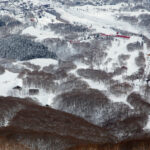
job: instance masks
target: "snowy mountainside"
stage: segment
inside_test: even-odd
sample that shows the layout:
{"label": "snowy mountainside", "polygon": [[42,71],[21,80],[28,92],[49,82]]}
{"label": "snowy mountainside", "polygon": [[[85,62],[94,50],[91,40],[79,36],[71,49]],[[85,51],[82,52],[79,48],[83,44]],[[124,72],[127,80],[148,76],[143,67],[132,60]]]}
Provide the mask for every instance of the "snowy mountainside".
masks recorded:
{"label": "snowy mountainside", "polygon": [[[133,1],[128,1],[124,2],[120,1],[93,1],[87,0],[79,3],[78,1],[45,0],[41,1],[37,0],[14,0],[13,3],[10,1],[4,1],[0,2],[0,83],[0,95],[5,97],[9,96],[21,98],[29,97],[43,106],[48,106],[60,111],[75,115],[100,128],[104,128],[119,141],[129,138],[139,137],[149,133],[150,128],[149,123],[150,113],[149,109],[150,105],[149,85],[146,81],[149,77],[150,54],[149,50],[150,46],[150,34],[149,30],[150,24],[150,15],[148,5],[149,1],[144,1],[137,3]],[[136,120],[132,122],[129,120]]]}

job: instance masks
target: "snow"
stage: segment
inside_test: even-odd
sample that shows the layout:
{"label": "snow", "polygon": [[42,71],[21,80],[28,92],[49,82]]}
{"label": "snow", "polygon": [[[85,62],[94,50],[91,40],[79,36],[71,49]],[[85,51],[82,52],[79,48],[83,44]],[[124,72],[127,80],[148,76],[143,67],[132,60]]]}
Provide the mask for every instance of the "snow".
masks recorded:
{"label": "snow", "polygon": [[[141,38],[134,36],[132,36],[130,40],[124,39],[117,39],[114,41],[113,42],[111,47],[109,48],[107,52],[107,56],[103,64],[99,67],[103,70],[106,69],[103,67],[106,67],[108,72],[113,72],[115,67],[114,64],[116,64],[116,67],[123,67],[121,66],[120,66],[118,58],[121,55],[129,55],[129,60],[128,58],[126,66],[127,68],[127,74],[125,74],[129,76],[138,71],[139,68],[138,67],[135,63],[135,58],[138,57],[138,52],[136,51],[130,52],[127,50],[127,46],[129,43],[133,43],[138,41],[140,42],[142,41]],[[104,63],[108,60],[111,59],[111,63],[110,61],[107,66],[105,65],[104,64]]]}
{"label": "snow", "polygon": [[127,101],[128,94],[119,96],[116,96],[112,94],[108,93],[108,88],[103,82],[99,82],[88,79],[86,79],[82,78],[83,81],[87,82],[90,87],[90,88],[94,89],[98,89],[100,91],[104,92],[105,95],[113,102],[121,102],[127,105],[132,109],[133,109],[135,108],[131,106],[133,105],[130,105]]}
{"label": "snow", "polygon": [[101,6],[91,6],[85,5],[87,6],[81,6],[69,7],[68,9],[57,7],[55,7],[56,11],[60,13],[62,18],[69,21],[69,22],[73,23],[75,22],[84,25],[88,26],[88,27],[92,25],[93,30],[94,29],[96,29],[97,32],[102,32],[106,33],[113,34],[115,33],[112,27],[124,30],[133,32],[138,33],[138,29],[135,28],[135,25],[134,27],[132,26],[128,23],[121,21],[116,20],[116,16],[118,12],[114,12],[102,10],[101,7],[104,8]]}
{"label": "snow", "polygon": [[56,33],[50,30],[51,29],[45,29],[44,31],[43,27],[39,26],[33,27],[35,26],[31,26],[29,27],[28,27],[22,31],[22,34],[25,35],[29,35],[37,37],[36,39],[37,41],[41,41],[47,38],[61,38],[61,36],[56,34]]}
{"label": "snow", "polygon": [[132,109],[134,109],[134,107],[129,103],[127,101],[128,94],[120,96],[116,96],[112,94],[108,94],[108,98],[113,102],[119,102],[123,103],[127,105]]}
{"label": "snow", "polygon": [[96,15],[92,15],[93,13],[89,12],[91,13],[80,11],[78,7],[76,8],[75,6],[75,8],[63,10],[64,9],[56,8],[56,9],[61,15],[62,18],[66,20],[67,20],[72,23],[77,22],[77,23],[90,27],[88,26],[94,25],[91,27],[98,30],[96,31],[105,32],[113,32],[113,30],[106,28],[108,29],[103,28],[103,26],[107,25],[112,21],[108,21],[106,18],[110,18],[110,14],[105,14],[103,17],[101,14],[101,18],[99,17],[94,16]]}
{"label": "snow", "polygon": [[146,130],[150,131],[150,115],[149,115],[147,124],[146,125],[143,129]]}
{"label": "snow", "polygon": [[46,67],[50,65],[58,65],[58,61],[50,58],[36,58],[38,59],[34,59],[26,61],[19,61],[12,63],[15,65],[21,66],[26,68],[27,69],[31,70],[32,71],[34,70],[30,68],[23,64],[23,63],[28,62],[34,65],[40,66],[40,70],[42,70],[44,66],[45,67]]}
{"label": "snow", "polygon": [[90,88],[95,89],[97,89],[101,91],[107,91],[107,87],[103,82],[99,82],[88,79],[86,79],[82,78],[83,81],[87,82],[90,87]]}
{"label": "snow", "polygon": [[4,125],[2,126],[6,127],[9,126],[9,121],[10,123],[9,118],[8,120],[5,116]]}
{"label": "snow", "polygon": [[[127,105],[132,109],[135,109],[131,106],[133,105],[131,105],[127,102],[127,98],[130,93],[126,94],[127,95],[116,96],[112,94],[108,93],[108,85],[107,85],[102,82],[95,81],[91,79],[86,79],[82,77],[81,77],[77,74],[77,70],[80,69],[88,69],[89,67],[89,66],[83,63],[79,62],[75,62],[75,63],[77,67],[77,68],[70,71],[69,73],[71,73],[75,75],[76,77],[80,77],[79,78],[87,83],[88,83],[89,87],[93,89],[96,89],[100,91],[104,92],[104,94],[108,96],[109,99],[113,102],[121,102]],[[122,79],[121,77],[121,79],[120,82]]]}
{"label": "snow", "polygon": [[[135,26],[133,26],[128,23],[116,19],[120,12],[120,9],[128,7],[128,4],[122,3],[115,5],[92,6],[90,5],[81,6],[69,7],[64,6],[59,3],[55,3],[51,0],[43,0],[45,1],[37,0],[24,0],[21,2],[29,3],[33,3],[34,6],[41,6],[45,4],[49,4],[57,12],[61,14],[61,18],[68,21],[73,24],[78,25],[83,25],[90,29],[91,29],[91,33],[96,33],[98,32],[108,34],[116,34],[116,31],[112,29],[115,28],[136,33],[143,33],[147,36],[147,33],[141,29]],[[118,80],[121,84],[125,81],[124,77],[129,76],[137,72],[139,68],[135,63],[135,59],[138,55],[137,51],[130,52],[127,50],[127,46],[129,43],[133,43],[138,41],[142,43],[142,38],[138,36],[131,36],[131,39],[116,38],[112,41],[112,45],[107,49],[107,56],[104,60],[99,67],[95,66],[94,65],[94,69],[99,69],[104,70],[109,72],[113,72],[116,67],[123,67],[119,63],[118,57],[123,54],[130,56],[125,65],[127,68],[127,72],[121,75],[115,77],[112,79]],[[28,24],[21,34],[26,35],[31,35],[36,37],[36,41],[41,41],[47,38],[60,38],[60,39],[64,38],[63,35],[57,34],[50,29],[44,29],[50,23],[60,23],[55,16],[44,11],[41,18],[39,18],[35,10],[33,13],[37,21],[32,24],[28,19]],[[4,95],[4,96],[8,95],[8,91],[12,89],[15,85],[22,85],[22,80],[17,78],[17,74],[12,73],[7,70],[4,75],[0,75],[0,83],[2,87],[0,91],[0,95]],[[86,69],[90,66],[80,62],[74,62],[77,67],[69,72],[80,78],[88,83],[91,88],[97,89],[103,91],[108,91],[108,87],[104,83],[82,78],[77,74],[77,69]],[[52,93],[48,93],[41,89],[40,88],[40,92],[37,96],[33,96],[41,102],[43,105],[47,104],[52,105],[53,99],[57,94]],[[34,60],[27,61],[33,64],[38,65],[42,68],[51,65],[58,65],[58,61],[50,59],[34,59]],[[111,94],[107,96],[113,101],[116,102],[122,102],[129,105],[126,100],[128,95],[124,96],[120,96],[118,97]],[[133,16],[137,17],[144,13],[140,11],[135,11],[131,13],[130,11],[122,11],[121,15]],[[25,19],[21,11],[21,10],[16,9],[21,12],[15,16],[13,14],[9,15],[14,17],[19,20],[25,22]],[[134,91],[139,91],[141,84],[138,80],[135,80],[133,84],[134,84]],[[69,50],[71,53],[75,52],[71,52],[73,49],[71,44],[68,44]],[[144,53],[146,57],[148,51],[144,47]],[[28,96],[26,92],[17,96]],[[18,65],[22,65],[23,62],[17,62]],[[9,13],[4,11],[3,11],[2,14]],[[111,60],[110,62],[106,64],[107,60]],[[150,12],[145,12],[149,14]],[[149,65],[148,63],[145,65]]]}
{"label": "snow", "polygon": [[127,3],[118,3],[120,4],[112,5],[103,5],[99,8],[109,10],[114,9],[119,10],[119,9],[124,7],[127,6]]}
{"label": "snow", "polygon": [[76,66],[76,68],[71,70],[71,71],[68,72],[75,75],[75,76],[80,77],[77,73],[77,70],[80,69],[88,69],[89,67],[89,66],[79,61],[77,62],[76,60],[74,63]]}
{"label": "snow", "polygon": [[56,94],[48,92],[44,91],[46,90],[41,89],[38,91],[40,91],[38,95],[32,96],[30,97],[37,100],[35,101],[37,101],[43,105],[43,106],[48,105],[52,107],[53,105],[53,99],[56,95]]}
{"label": "snow", "polygon": [[51,65],[58,65],[58,61],[53,59],[39,58],[41,59],[33,59],[26,62],[30,62],[31,64],[38,65],[42,68],[41,69],[44,67]]}
{"label": "snow", "polygon": [[129,59],[127,63],[127,69],[128,67],[127,71],[127,75],[131,75],[136,72],[138,71],[138,67],[135,63],[135,58],[138,57],[138,53],[135,51],[136,52],[132,52],[132,54],[131,54]]}
{"label": "snow", "polygon": [[56,16],[53,15],[48,13],[44,12],[43,16],[41,18],[37,18],[38,22],[38,24],[45,26],[49,24],[50,23],[59,23],[61,22],[56,19]]}
{"label": "snow", "polygon": [[[13,73],[6,70],[4,74],[0,75],[0,86],[1,84],[0,92],[0,96],[6,96],[4,97],[8,96],[21,97],[21,98],[30,97],[41,103],[42,105],[46,105],[47,104],[51,106],[52,106],[53,100],[53,99],[56,95],[55,94],[50,92],[46,92],[45,90],[41,89],[39,89],[39,94],[34,96],[30,96],[28,93],[29,88],[30,88],[32,87],[25,88],[22,84],[22,80],[16,77],[19,75],[17,73]],[[15,87],[18,86],[22,87],[22,90],[20,91],[14,91],[13,88]],[[6,126],[8,123],[8,121],[6,121],[5,124]],[[35,62],[37,61],[35,60],[34,60]],[[52,62],[55,63],[57,62]],[[41,61],[42,63],[42,60]]]}
{"label": "snow", "polygon": [[17,73],[13,73],[6,70],[4,74],[0,75],[0,87],[1,85],[0,90],[0,95],[3,96],[8,96],[8,91],[12,89],[14,87],[18,85],[21,86],[22,84],[22,80],[17,78],[18,74]]}

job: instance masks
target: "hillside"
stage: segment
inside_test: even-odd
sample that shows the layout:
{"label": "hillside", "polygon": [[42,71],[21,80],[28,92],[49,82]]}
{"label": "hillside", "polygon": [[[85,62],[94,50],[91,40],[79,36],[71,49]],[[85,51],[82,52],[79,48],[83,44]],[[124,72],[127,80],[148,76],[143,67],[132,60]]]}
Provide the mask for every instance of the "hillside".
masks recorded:
{"label": "hillside", "polygon": [[[86,0],[82,1],[72,0],[12,0],[14,1],[5,0],[0,2],[0,106],[0,143],[4,143],[13,149],[48,150],[92,150],[108,150],[112,147],[119,150],[149,150],[150,124],[150,87],[149,83],[150,79],[150,34],[149,30],[150,24],[150,0],[135,1],[131,0],[122,1],[120,0]],[[139,141],[138,145],[135,141]]]}

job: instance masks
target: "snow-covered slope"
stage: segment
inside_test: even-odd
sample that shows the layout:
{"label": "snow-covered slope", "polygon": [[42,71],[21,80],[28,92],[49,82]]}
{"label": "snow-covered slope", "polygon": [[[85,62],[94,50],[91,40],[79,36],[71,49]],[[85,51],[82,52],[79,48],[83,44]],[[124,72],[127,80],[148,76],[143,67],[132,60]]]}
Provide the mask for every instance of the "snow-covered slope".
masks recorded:
{"label": "snow-covered slope", "polygon": [[[107,105],[101,115],[97,107],[94,102],[93,108],[89,108],[89,112],[93,110],[90,115],[85,113],[85,115],[75,114],[98,125],[96,119],[101,117],[109,107],[112,115],[105,118],[108,122],[119,118],[121,122],[129,116],[127,115],[119,117],[119,112],[124,113],[128,111],[130,116],[143,114],[142,110],[137,110],[134,104],[128,100],[132,93],[139,93],[149,106],[149,86],[145,83],[149,76],[149,57],[148,57],[150,45],[149,33],[147,29],[150,23],[143,19],[142,14],[148,18],[150,14],[147,8],[143,7],[143,4],[129,3],[118,3],[115,5],[102,5],[103,2],[98,4],[96,0],[97,5],[92,5],[90,0],[85,5],[79,4],[75,1],[68,1],[69,4],[62,4],[62,1],[46,0],[19,0],[12,3],[10,1],[0,3],[0,41],[4,44],[0,51],[5,50],[2,54],[3,59],[0,60],[0,96],[30,97],[44,105],[49,105],[52,107],[69,112],[69,107],[74,109],[76,102],[68,103],[68,110],[64,110],[61,104],[55,103],[62,96],[62,100],[64,95],[75,90],[84,91],[85,95],[91,92],[91,89],[96,90],[96,94],[99,93],[104,94],[108,99]],[[80,111],[85,111],[86,103],[84,103]],[[26,42],[27,47],[18,45]],[[77,107],[74,112],[79,112]],[[100,126],[104,125],[102,120]],[[14,58],[18,60],[10,60]],[[115,111],[111,111],[114,107]],[[141,6],[135,9],[136,6]],[[13,38],[13,44],[11,41]]]}
{"label": "snow-covered slope", "polygon": [[[127,69],[126,73],[118,75],[113,77],[113,79],[121,83],[126,81],[124,76],[129,76],[134,74],[138,71],[139,67],[135,63],[136,56],[137,58],[139,54],[139,51],[143,53],[145,58],[148,52],[147,51],[147,47],[139,33],[141,33],[141,29],[126,22],[121,21],[116,19],[119,13],[123,8],[127,7],[127,4],[123,3],[115,5],[95,6],[88,5],[82,6],[67,7],[67,6],[61,4],[61,3],[47,0],[43,1],[36,1],[31,0],[27,1],[19,1],[12,3],[14,4],[8,2],[4,5],[10,9],[3,10],[1,9],[2,14],[8,15],[17,19],[21,21],[26,24],[20,34],[34,36],[36,40],[41,41],[47,39],[56,38],[62,40],[66,40],[65,35],[59,34],[49,28],[46,28],[50,23],[57,24],[61,22],[60,19],[65,20],[72,24],[77,25],[81,25],[86,27],[90,30],[78,37],[78,40],[83,37],[86,40],[82,40],[82,42],[88,42],[92,41],[85,38],[94,33],[102,33],[111,35],[115,35],[118,30],[127,32],[130,32],[130,39],[117,38],[113,38],[110,46],[106,46],[106,56],[98,67],[96,64],[97,62],[93,63],[94,69],[100,69],[109,72],[113,72],[115,69],[115,67],[120,67],[125,66]],[[136,51],[136,50],[132,52],[127,49],[127,45],[131,43],[135,43],[137,42],[144,43],[143,49]],[[124,64],[120,64],[119,60],[118,60],[121,55],[128,55],[128,59]],[[10,13],[13,7],[17,8],[14,13],[14,15]],[[137,11],[138,12],[130,12],[131,15],[140,14],[142,13]],[[1,75],[1,81],[3,81],[3,76],[7,75],[7,71],[5,74]],[[127,15],[127,11],[122,11],[122,13]],[[40,60],[40,65],[46,61]],[[134,86],[133,91],[137,89],[137,85],[136,86],[132,85]],[[30,12],[25,12],[27,8]],[[100,84],[98,89],[102,89]],[[103,90],[106,90],[106,85],[105,85]],[[76,51],[76,48],[73,48],[73,51]],[[136,80],[135,82],[131,84],[137,84]],[[102,41],[98,38],[99,42]],[[69,42],[67,41],[68,45],[69,47]],[[104,36],[100,38],[105,38]],[[98,55],[97,53],[93,55]],[[80,69],[80,66],[77,67]]]}

